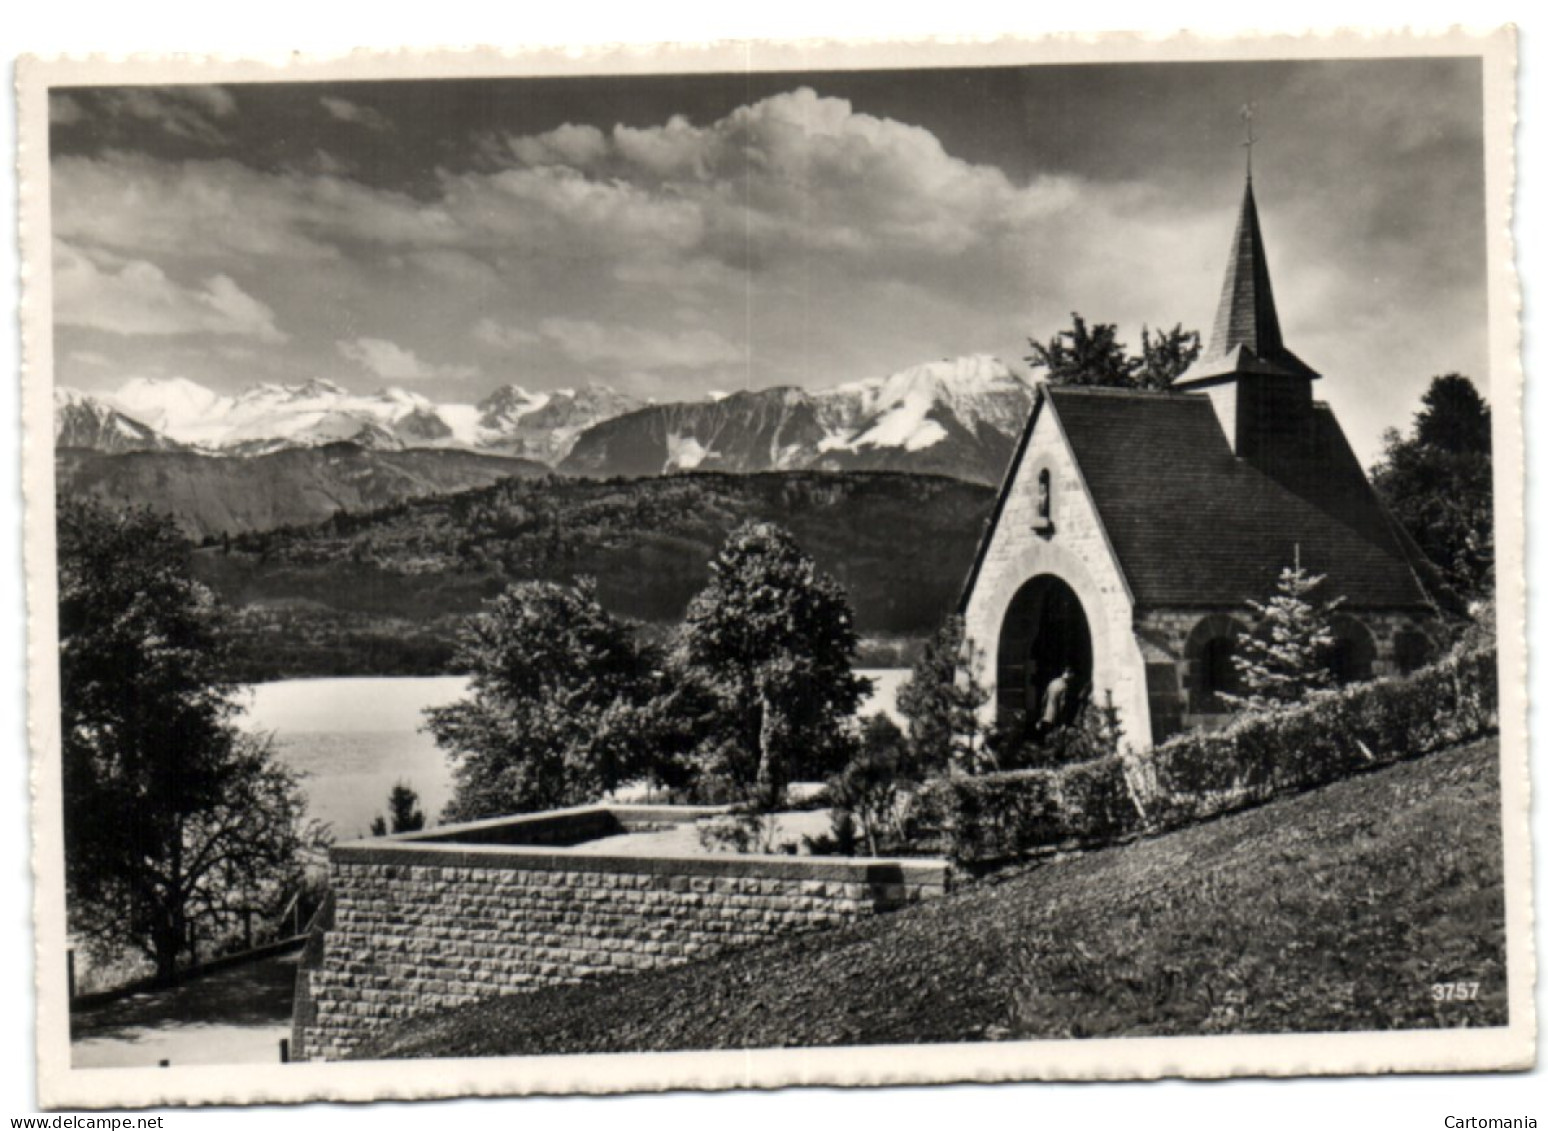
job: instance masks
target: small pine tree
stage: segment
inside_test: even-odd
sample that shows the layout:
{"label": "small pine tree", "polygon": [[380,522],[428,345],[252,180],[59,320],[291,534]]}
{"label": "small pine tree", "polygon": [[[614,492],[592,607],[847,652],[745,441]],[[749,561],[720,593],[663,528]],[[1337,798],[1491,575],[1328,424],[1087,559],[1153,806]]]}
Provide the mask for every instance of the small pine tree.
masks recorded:
{"label": "small pine tree", "polygon": [[985,759],[984,742],[987,732],[978,715],[990,694],[977,676],[982,663],[979,649],[967,634],[961,617],[952,616],[925,647],[897,694],[898,711],[907,719],[909,744],[919,773],[942,772],[954,766],[974,773]]}
{"label": "small pine tree", "polygon": [[419,806],[419,796],[406,782],[400,781],[393,786],[388,798],[388,817],[378,816],[373,819],[370,835],[375,836],[421,831],[425,825],[425,817]]}
{"label": "small pine tree", "polygon": [[1257,711],[1298,702],[1311,692],[1329,686],[1333,680],[1329,662],[1336,641],[1330,620],[1343,598],[1319,603],[1313,595],[1326,577],[1311,574],[1300,565],[1298,548],[1294,565],[1281,570],[1274,595],[1266,604],[1248,602],[1259,620],[1256,631],[1242,639],[1240,649],[1232,661],[1245,694],[1222,694],[1222,698],[1236,707]]}

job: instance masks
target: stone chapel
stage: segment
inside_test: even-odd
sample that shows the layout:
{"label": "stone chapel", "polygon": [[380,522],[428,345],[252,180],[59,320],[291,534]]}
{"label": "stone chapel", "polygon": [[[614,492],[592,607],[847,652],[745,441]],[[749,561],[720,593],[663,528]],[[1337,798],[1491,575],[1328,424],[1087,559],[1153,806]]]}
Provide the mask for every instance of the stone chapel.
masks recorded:
{"label": "stone chapel", "polygon": [[1329,407],[1312,396],[1319,374],[1284,346],[1249,172],[1208,348],[1168,392],[1040,385],[971,566],[960,610],[986,667],[982,675],[992,692],[986,722],[1038,709],[1050,681],[1069,665],[1077,693],[1112,699],[1130,741],[1158,743],[1182,729],[1218,725],[1227,715],[1218,693],[1234,689],[1236,639],[1252,627],[1250,601],[1267,602],[1282,569],[1295,562],[1325,578],[1319,598],[1345,598],[1335,619],[1334,676],[1345,683],[1412,669],[1431,657],[1435,609],[1420,552],[1382,507]]}

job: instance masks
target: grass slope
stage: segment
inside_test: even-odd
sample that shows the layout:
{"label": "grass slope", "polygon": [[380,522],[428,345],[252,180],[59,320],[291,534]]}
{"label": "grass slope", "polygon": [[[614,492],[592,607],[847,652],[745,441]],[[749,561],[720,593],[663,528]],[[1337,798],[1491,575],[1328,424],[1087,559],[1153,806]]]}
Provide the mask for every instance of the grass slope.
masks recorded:
{"label": "grass slope", "polygon": [[[1500,1025],[1506,1022],[1497,741],[1489,739],[1166,836],[1010,873],[923,906],[841,929],[796,937],[693,965],[515,996],[407,1022],[365,1057],[504,1055],[1251,1032],[1336,1031]],[[1430,986],[1448,980],[1480,983],[1477,1001],[1437,1003]]]}

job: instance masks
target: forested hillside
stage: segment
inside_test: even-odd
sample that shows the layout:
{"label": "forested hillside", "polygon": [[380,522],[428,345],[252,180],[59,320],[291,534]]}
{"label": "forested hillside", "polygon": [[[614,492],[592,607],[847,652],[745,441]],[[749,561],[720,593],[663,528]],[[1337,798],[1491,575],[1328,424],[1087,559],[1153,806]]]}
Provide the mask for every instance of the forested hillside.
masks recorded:
{"label": "forested hillside", "polygon": [[317,522],[339,511],[380,507],[401,500],[481,486],[509,477],[545,474],[548,468],[531,460],[443,449],[377,450],[345,441],[313,447],[295,447],[251,457],[218,456],[187,451],[135,451],[111,454],[79,448],[57,450],[55,461],[58,493],[65,498],[88,498],[116,508],[144,505],[172,517],[194,538],[293,524]]}
{"label": "forested hillside", "polygon": [[728,532],[747,519],[769,519],[791,530],[809,554],[848,589],[861,633],[871,637],[921,637],[932,631],[956,600],[993,497],[990,488],[946,478],[896,473],[789,472],[743,475],[699,473],[635,480],[509,479],[489,487],[405,502],[363,514],[341,512],[315,526],[295,526],[215,540],[195,557],[198,574],[244,614],[244,676],[437,671],[446,663],[456,620],[517,579],[596,577],[603,603],[619,615],[660,627],[675,622],[707,577],[707,563]]}

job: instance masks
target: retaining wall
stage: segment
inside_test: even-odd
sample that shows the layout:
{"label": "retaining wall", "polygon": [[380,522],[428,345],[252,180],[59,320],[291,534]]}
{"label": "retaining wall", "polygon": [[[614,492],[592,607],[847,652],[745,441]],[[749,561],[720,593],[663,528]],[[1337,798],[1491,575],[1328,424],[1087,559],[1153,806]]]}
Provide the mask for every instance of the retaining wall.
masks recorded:
{"label": "retaining wall", "polygon": [[337,1059],[397,1019],[509,994],[627,971],[675,965],[790,933],[829,927],[941,895],[948,883],[946,862],[719,854],[646,856],[565,853],[563,847],[618,832],[665,827],[721,811],[683,807],[595,806],[540,815],[497,820],[336,846],[330,852],[330,901],[318,915],[298,973],[292,1055],[297,1059]]}

